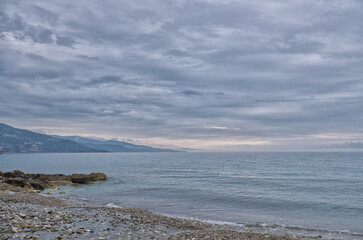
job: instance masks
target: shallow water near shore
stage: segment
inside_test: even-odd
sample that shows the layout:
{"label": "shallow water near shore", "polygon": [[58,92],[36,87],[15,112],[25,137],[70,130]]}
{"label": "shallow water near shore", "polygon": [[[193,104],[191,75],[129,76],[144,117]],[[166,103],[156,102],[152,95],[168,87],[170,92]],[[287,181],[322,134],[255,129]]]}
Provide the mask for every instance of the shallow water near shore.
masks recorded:
{"label": "shallow water near shore", "polygon": [[353,239],[363,239],[363,152],[341,152],[329,153],[315,152],[313,153],[109,153],[73,154],[69,153],[37,154],[12,154],[0,155],[0,170],[9,171],[16,169],[34,173],[62,173],[66,174],[77,173],[104,172],[109,176],[109,181],[91,185],[75,187],[65,186],[60,189],[67,194],[59,194],[59,191],[52,191],[54,195],[107,205],[126,207],[138,207],[164,214],[215,222],[238,224],[242,226],[277,232],[281,231]]}

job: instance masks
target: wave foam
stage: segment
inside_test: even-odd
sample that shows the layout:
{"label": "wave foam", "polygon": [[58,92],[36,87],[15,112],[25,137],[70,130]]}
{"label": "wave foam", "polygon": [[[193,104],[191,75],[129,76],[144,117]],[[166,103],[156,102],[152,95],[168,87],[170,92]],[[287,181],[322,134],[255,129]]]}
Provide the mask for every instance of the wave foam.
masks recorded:
{"label": "wave foam", "polygon": [[109,203],[105,206],[107,207],[114,208],[122,208],[122,207],[117,205],[113,203]]}

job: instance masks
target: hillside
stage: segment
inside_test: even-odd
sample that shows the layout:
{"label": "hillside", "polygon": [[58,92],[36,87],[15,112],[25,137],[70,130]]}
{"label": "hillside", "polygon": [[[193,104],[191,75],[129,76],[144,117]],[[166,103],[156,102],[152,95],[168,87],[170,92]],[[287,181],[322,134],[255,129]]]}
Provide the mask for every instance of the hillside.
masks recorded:
{"label": "hillside", "polygon": [[0,153],[6,152],[13,153],[26,153],[33,152],[31,153],[44,152],[176,152],[176,150],[155,148],[147,146],[131,144],[130,143],[112,140],[101,140],[76,136],[53,136],[37,133],[27,130],[15,128],[5,124],[0,123]]}
{"label": "hillside", "polygon": [[41,134],[26,130],[14,128],[5,124],[0,123],[0,151],[8,152],[12,153],[45,152],[104,152],[104,151],[91,148],[69,140],[61,139],[50,136],[49,135]]}
{"label": "hillside", "polygon": [[141,145],[137,145],[125,142],[118,141],[114,140],[103,140],[88,138],[77,136],[52,136],[59,138],[73,141],[88,147],[100,150],[111,152],[178,152],[175,150],[167,149],[155,148],[147,146]]}

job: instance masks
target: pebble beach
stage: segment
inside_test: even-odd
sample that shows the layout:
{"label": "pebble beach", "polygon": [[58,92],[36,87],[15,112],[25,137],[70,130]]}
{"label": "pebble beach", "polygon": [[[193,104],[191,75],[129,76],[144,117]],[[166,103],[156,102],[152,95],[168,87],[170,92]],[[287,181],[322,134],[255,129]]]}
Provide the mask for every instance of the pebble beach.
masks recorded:
{"label": "pebble beach", "polygon": [[15,191],[6,191],[0,192],[0,239],[112,239],[187,239],[191,240],[204,239],[271,239],[275,240],[302,239],[318,239],[321,237],[309,237],[289,235],[277,235],[258,233],[252,231],[242,232],[235,227],[227,225],[212,224],[188,219],[176,218],[156,214],[146,210],[131,208],[120,208],[93,206],[63,200],[55,197],[22,191],[18,188],[14,188]]}

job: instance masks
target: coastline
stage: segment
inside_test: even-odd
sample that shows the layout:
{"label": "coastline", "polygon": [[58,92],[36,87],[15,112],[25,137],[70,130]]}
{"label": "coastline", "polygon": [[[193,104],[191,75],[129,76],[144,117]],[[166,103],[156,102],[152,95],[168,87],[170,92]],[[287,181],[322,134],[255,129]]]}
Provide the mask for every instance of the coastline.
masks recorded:
{"label": "coastline", "polygon": [[214,224],[193,220],[166,216],[154,213],[147,210],[134,208],[123,208],[96,206],[63,200],[55,197],[21,191],[16,192],[10,191],[0,192],[0,210],[2,214],[0,216],[0,239],[169,239],[177,240],[182,239],[244,239],[259,240],[263,239],[284,240],[301,239],[305,240],[312,239],[321,239],[321,237],[298,236],[286,234],[274,235],[267,233],[259,233],[251,231],[245,232],[238,231],[236,227],[229,225]]}

